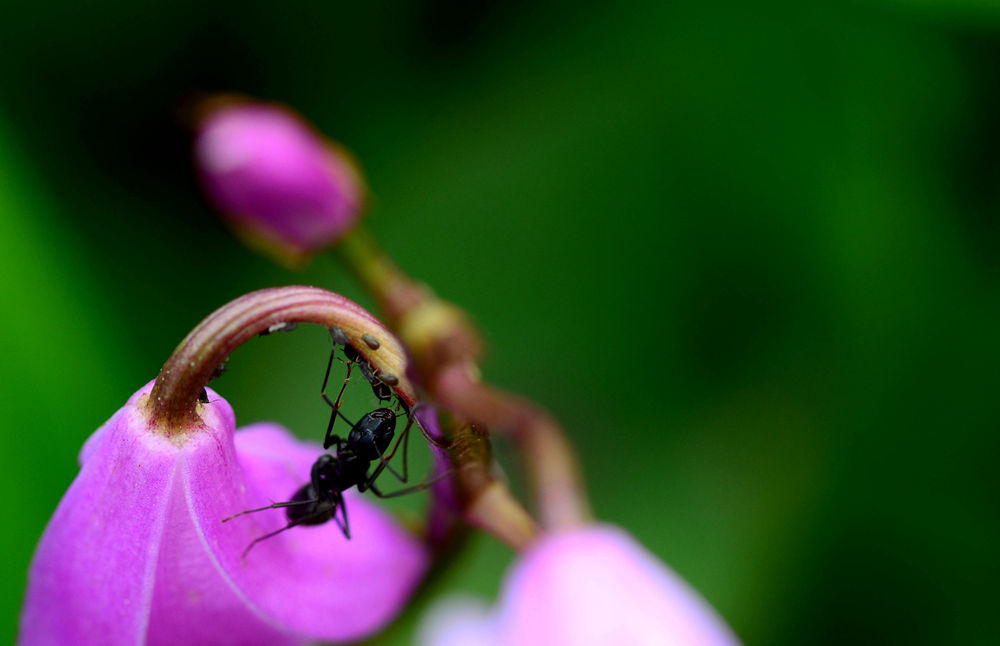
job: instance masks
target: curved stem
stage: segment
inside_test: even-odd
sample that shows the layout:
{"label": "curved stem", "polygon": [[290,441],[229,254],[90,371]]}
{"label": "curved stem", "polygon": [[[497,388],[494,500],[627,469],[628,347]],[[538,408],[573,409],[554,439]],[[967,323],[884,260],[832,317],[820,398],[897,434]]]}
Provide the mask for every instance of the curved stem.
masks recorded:
{"label": "curved stem", "polygon": [[[339,327],[362,355],[378,373],[395,375],[399,380],[394,390],[409,404],[415,403],[415,390],[407,375],[407,359],[402,345],[376,318],[358,305],[340,295],[314,287],[294,286],[260,290],[240,297],[221,307],[204,319],[178,346],[160,371],[149,398],[148,407],[152,425],[167,435],[200,425],[196,407],[199,395],[221,363],[241,344],[277,324],[296,322],[308,322]],[[379,342],[378,350],[372,350],[362,339],[362,335],[374,336]]]}

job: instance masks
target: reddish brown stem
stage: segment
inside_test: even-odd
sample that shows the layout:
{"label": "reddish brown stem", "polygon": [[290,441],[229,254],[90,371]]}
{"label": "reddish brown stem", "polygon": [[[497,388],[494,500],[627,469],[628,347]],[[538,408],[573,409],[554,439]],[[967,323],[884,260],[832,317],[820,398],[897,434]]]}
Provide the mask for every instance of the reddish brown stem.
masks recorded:
{"label": "reddish brown stem", "polygon": [[[170,434],[201,424],[196,409],[199,395],[219,365],[241,344],[279,323],[307,322],[340,327],[375,370],[395,375],[399,380],[395,390],[409,405],[415,402],[415,389],[406,374],[407,360],[402,345],[379,321],[358,305],[338,294],[312,287],[293,286],[260,290],[231,301],[208,316],[182,341],[160,371],[149,398],[150,421],[162,432]],[[372,351],[362,340],[362,334],[374,335],[380,343],[379,351]]]}

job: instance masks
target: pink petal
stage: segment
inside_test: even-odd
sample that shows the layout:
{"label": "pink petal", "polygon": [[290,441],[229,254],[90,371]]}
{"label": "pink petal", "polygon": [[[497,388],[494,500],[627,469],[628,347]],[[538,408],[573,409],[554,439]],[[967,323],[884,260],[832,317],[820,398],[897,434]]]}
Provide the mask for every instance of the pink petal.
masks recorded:
{"label": "pink petal", "polygon": [[239,436],[247,455],[238,456],[233,441],[233,412],[226,402],[213,393],[201,410],[204,427],[184,437],[169,438],[149,429],[141,402],[152,386],[148,384],[89,439],[81,453],[82,468],[46,529],[32,563],[19,637],[20,644],[203,644],[210,645],[298,644],[305,635],[328,640],[351,638],[380,628],[398,611],[426,568],[426,554],[419,543],[366,501],[351,499],[352,524],[359,538],[347,543],[334,526],[298,529],[259,545],[245,568],[239,567],[240,553],[255,535],[284,523],[282,512],[262,513],[225,524],[220,519],[236,510],[264,504],[264,492],[281,500],[301,485],[319,448],[297,443],[284,431],[266,424]]}
{"label": "pink petal", "polygon": [[528,554],[510,579],[501,614],[508,629],[508,643],[529,643],[521,639],[533,638],[547,644],[639,644],[718,645],[739,643],[723,621],[693,589],[624,531],[605,526],[557,534],[546,539]]}
{"label": "pink petal", "polygon": [[[234,415],[227,402],[209,390],[210,404],[202,406],[202,417],[207,426],[201,432],[178,448],[178,477],[168,502],[168,520],[162,540],[156,574],[156,583],[146,643],[151,645],[260,646],[301,644],[303,640],[247,603],[218,568],[202,542],[188,504],[189,489],[182,480],[191,463],[213,462],[221,469],[221,457],[232,444]],[[230,480],[238,479],[238,473],[223,474]],[[201,490],[198,495],[212,495],[210,491]]]}
{"label": "pink petal", "polygon": [[483,646],[543,645],[548,646],[581,646],[613,644],[627,646],[735,646],[739,641],[709,605],[677,575],[622,530],[608,526],[596,526],[546,535],[519,558],[505,583],[497,611],[487,615],[465,605],[438,610],[425,625],[422,644],[465,644]]}
{"label": "pink petal", "polygon": [[[143,412],[135,404],[150,391],[149,383],[89,439],[81,453],[82,469],[57,509],[40,542],[31,567],[19,639],[20,644],[213,644],[296,643],[261,622],[231,594],[200,598],[216,610],[212,615],[223,620],[215,625],[198,622],[198,603],[184,609],[195,614],[175,614],[170,622],[158,621],[159,610],[173,587],[187,585],[185,595],[197,590],[225,592],[223,582],[204,556],[204,549],[196,545],[192,551],[191,516],[175,504],[179,491],[177,462],[181,447],[169,440],[148,430]],[[232,414],[227,405],[217,409],[231,420]]]}
{"label": "pink petal", "polygon": [[90,456],[61,502],[44,533],[32,562],[18,642],[30,645],[87,643],[138,644],[144,639],[153,590],[154,575],[170,490],[175,476],[173,447],[163,438],[145,433],[145,425],[134,406],[127,406],[116,413],[99,431],[105,449]]}
{"label": "pink petal", "polygon": [[488,607],[480,601],[466,598],[450,598],[435,604],[423,618],[420,626],[417,643],[423,646],[498,646],[496,630]]}

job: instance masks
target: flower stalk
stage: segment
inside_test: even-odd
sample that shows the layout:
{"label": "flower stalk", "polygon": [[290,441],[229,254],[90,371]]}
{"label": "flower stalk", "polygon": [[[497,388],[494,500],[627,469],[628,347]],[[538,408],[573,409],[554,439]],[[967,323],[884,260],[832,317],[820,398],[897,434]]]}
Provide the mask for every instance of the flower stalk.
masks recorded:
{"label": "flower stalk", "polygon": [[551,415],[532,403],[483,383],[478,368],[484,345],[478,332],[462,309],[437,297],[431,289],[407,276],[359,226],[342,239],[337,247],[343,260],[378,302],[390,325],[413,354],[415,368],[432,396],[468,422],[508,432],[516,444],[532,486],[543,527],[563,529],[585,524],[592,519],[577,458],[564,432]]}

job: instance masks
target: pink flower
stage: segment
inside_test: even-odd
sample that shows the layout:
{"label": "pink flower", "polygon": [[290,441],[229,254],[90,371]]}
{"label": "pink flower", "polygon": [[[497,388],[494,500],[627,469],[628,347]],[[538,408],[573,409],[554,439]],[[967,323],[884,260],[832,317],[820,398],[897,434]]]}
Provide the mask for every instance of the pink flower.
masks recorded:
{"label": "pink flower", "polygon": [[498,606],[492,611],[468,602],[445,605],[433,611],[423,628],[421,643],[430,646],[512,646],[516,645],[579,646],[614,644],[624,646],[732,646],[740,643],[713,609],[687,584],[623,530],[609,526],[592,526],[547,534],[522,555],[507,576]]}
{"label": "pink flower", "polygon": [[210,390],[208,403],[197,407],[203,425],[169,436],[150,424],[146,402],[153,384],[148,384],[87,441],[81,453],[81,470],[46,528],[31,565],[19,640],[22,645],[119,644],[207,645],[300,644],[307,640],[341,641],[358,639],[381,629],[403,606],[428,565],[425,547],[359,495],[347,495],[353,540],[346,540],[336,524],[294,528],[257,544],[243,562],[242,554],[253,539],[285,525],[283,510],[269,510],[221,522],[233,513],[288,499],[306,481],[320,447],[300,443],[278,426],[259,423],[234,434],[235,421],[231,406]]}
{"label": "pink flower", "polygon": [[307,255],[326,247],[352,227],[360,214],[362,203],[361,181],[351,164],[307,125],[285,110],[271,105],[238,102],[216,109],[202,122],[195,144],[196,161],[205,190],[234,227],[257,245],[285,256]]}

